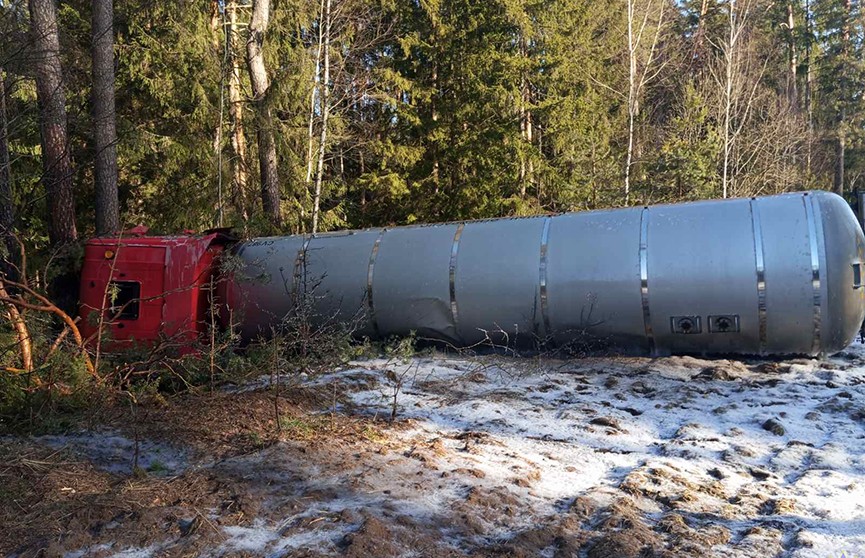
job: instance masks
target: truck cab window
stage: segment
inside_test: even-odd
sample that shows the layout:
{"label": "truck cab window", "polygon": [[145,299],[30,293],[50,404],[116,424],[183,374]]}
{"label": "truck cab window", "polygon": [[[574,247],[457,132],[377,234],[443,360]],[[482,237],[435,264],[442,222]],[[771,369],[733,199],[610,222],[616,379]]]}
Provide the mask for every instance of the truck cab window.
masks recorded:
{"label": "truck cab window", "polygon": [[112,281],[109,285],[110,314],[113,319],[126,320],[136,320],[139,318],[141,286],[139,282],[129,281]]}

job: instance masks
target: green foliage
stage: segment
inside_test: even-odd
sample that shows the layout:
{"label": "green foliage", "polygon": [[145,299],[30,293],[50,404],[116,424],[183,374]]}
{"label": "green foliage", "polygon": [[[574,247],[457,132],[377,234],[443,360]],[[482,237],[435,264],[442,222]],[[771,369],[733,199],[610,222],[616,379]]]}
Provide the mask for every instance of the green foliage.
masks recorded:
{"label": "green foliage", "polygon": [[716,123],[711,120],[706,101],[691,82],[685,85],[683,101],[678,113],[671,121],[666,139],[659,151],[650,174],[655,182],[647,187],[652,188],[649,194],[654,201],[668,201],[706,199],[716,197],[719,188],[717,178],[717,154],[721,146],[721,140]]}
{"label": "green foliage", "polygon": [[[331,40],[331,101],[322,190],[322,228],[333,229],[566,211],[620,205],[627,134],[627,54],[625,9],[622,0],[494,0],[483,2],[464,0],[337,0]],[[252,210],[246,219],[233,204],[231,126],[226,99],[231,56],[227,56],[222,2],[155,3],[132,0],[116,5],[117,98],[121,197],[125,223],[145,222],[159,233],[215,226],[221,203],[223,221],[251,234],[307,231],[314,193],[306,169],[316,158],[321,120],[320,2],[287,0],[274,7],[263,50],[271,84],[266,101],[274,113],[285,223],[279,231],[260,212],[256,133],[245,61],[245,26],[237,37],[248,181],[244,195]],[[865,170],[865,62],[861,5],[835,0],[775,4],[752,0],[734,77],[743,83],[735,115],[736,162],[731,168],[740,195],[831,184],[837,138],[846,140],[846,189],[861,186]],[[667,7],[653,69],[640,98],[633,176],[635,203],[719,196],[723,140],[722,83],[730,3],[687,0]],[[46,246],[45,201],[38,178],[41,173],[38,120],[31,58],[26,51],[28,17],[25,2],[0,6],[0,62],[7,74],[13,180],[18,227],[30,245]],[[87,236],[93,229],[91,126],[88,115],[90,2],[63,2],[59,13],[81,231]],[[788,5],[795,25],[786,25]]]}
{"label": "green foliage", "polygon": [[[96,384],[87,370],[82,356],[77,352],[69,350],[58,350],[30,374],[5,370],[6,366],[16,369],[19,365],[17,352],[9,350],[0,355],[0,420],[0,432],[8,432],[23,428],[45,430],[63,429],[79,415],[92,408],[107,394],[103,387]],[[3,328],[0,338],[5,347],[17,347],[17,340]]]}
{"label": "green foliage", "polygon": [[133,1],[119,6],[116,19],[118,63],[117,80],[124,85],[117,88],[120,183],[122,200],[126,200],[128,221],[150,223],[165,231],[208,226],[215,223],[216,173],[213,143],[219,121],[220,58],[213,46],[206,3],[154,3]]}
{"label": "green foliage", "polygon": [[416,354],[416,346],[417,340],[415,332],[411,332],[409,336],[397,337],[386,340],[383,345],[384,356],[390,359],[404,360],[408,360]]}

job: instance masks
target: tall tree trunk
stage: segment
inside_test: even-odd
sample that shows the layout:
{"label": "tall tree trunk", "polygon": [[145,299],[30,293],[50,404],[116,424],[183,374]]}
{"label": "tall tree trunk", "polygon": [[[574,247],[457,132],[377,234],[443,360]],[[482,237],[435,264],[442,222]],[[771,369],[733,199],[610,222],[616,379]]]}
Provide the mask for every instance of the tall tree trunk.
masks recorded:
{"label": "tall tree trunk", "polygon": [[735,137],[732,128],[732,114],[734,98],[734,66],[737,61],[737,47],[738,33],[735,3],[731,0],[729,4],[728,19],[728,39],[723,51],[725,68],[724,85],[723,150],[722,185],[722,198],[727,198],[731,191],[730,163]]}
{"label": "tall tree trunk", "polygon": [[317,232],[320,218],[320,206],[326,150],[327,133],[330,108],[330,53],[331,31],[331,8],[332,0],[326,0],[324,18],[323,69],[322,83],[320,88],[321,94],[321,125],[313,205],[312,224],[312,233]]}
{"label": "tall tree trunk", "polygon": [[[361,187],[361,196],[360,200],[361,212],[364,216],[366,212],[367,196],[367,190],[365,181]],[[358,154],[359,169],[359,173],[362,177],[365,173],[365,163],[364,156],[362,148]]]}
{"label": "tall tree trunk", "polygon": [[0,262],[0,280],[4,274],[14,280],[18,279],[13,266],[17,259],[18,245],[13,236],[14,218],[15,218],[14,201],[12,197],[12,180],[10,159],[8,145],[9,141],[6,105],[5,72],[0,66],[0,236],[8,254],[8,266]]}
{"label": "tall tree trunk", "polygon": [[[521,155],[520,168],[520,195],[521,199],[525,199],[527,191],[527,183],[533,182],[534,178],[534,162],[529,149],[533,146],[533,125],[532,114],[530,106],[531,100],[531,85],[526,72],[522,72],[521,77],[520,122],[521,136],[529,150],[528,154],[524,153]],[[528,51],[525,37],[521,35],[520,42],[520,55],[525,60],[528,56]]]}
{"label": "tall tree trunk", "polygon": [[29,0],[30,23],[34,55],[34,64],[40,119],[43,171],[42,180],[47,194],[49,213],[49,239],[54,246],[77,241],[73,185],[72,164],[67,129],[66,98],[61,65],[56,6],[53,0]]}
{"label": "tall tree trunk", "polygon": [[807,125],[806,169],[806,177],[809,181],[811,176],[812,160],[813,126],[813,104],[812,100],[813,82],[812,37],[813,30],[812,29],[813,24],[811,11],[810,0],[806,0],[805,5],[806,47],[806,57],[807,65],[805,87],[805,98]]}
{"label": "tall tree trunk", "polygon": [[702,59],[705,41],[706,27],[706,18],[708,11],[709,0],[702,0],[699,18],[697,24],[697,29],[694,36],[694,44],[690,64],[692,64],[699,59]]}
{"label": "tall tree trunk", "polygon": [[[653,18],[654,1],[650,0],[645,4],[643,14],[636,14],[636,0],[627,0],[627,37],[628,59],[628,90],[627,94],[628,124],[628,136],[626,158],[624,169],[624,202],[627,206],[630,202],[632,169],[634,165],[635,153],[637,154],[636,121],[639,116],[641,95],[644,88],[657,74],[650,74],[664,23],[665,0],[659,0],[656,19]],[[648,48],[640,47],[646,34],[647,25],[656,25]]]}
{"label": "tall tree trunk", "polygon": [[841,44],[841,73],[839,82],[840,94],[840,108],[836,133],[836,150],[834,180],[834,191],[839,195],[844,195],[845,182],[847,106],[848,74],[847,70],[850,45],[850,23],[852,8],[851,0],[844,0]]}
{"label": "tall tree trunk", "polygon": [[249,215],[246,195],[248,179],[247,153],[243,121],[243,105],[241,89],[241,73],[238,53],[239,47],[237,39],[238,33],[237,10],[236,0],[231,0],[226,5],[229,18],[229,24],[227,29],[231,63],[230,67],[229,92],[230,114],[232,130],[231,144],[232,148],[232,179],[234,206],[245,222],[249,219]]}
{"label": "tall tree trunk", "polygon": [[92,102],[95,150],[96,233],[100,236],[116,234],[120,229],[118,189],[118,173],[116,147],[117,142],[114,81],[113,20],[113,0],[92,0],[92,56],[93,60],[92,75],[93,82],[92,93]]}
{"label": "tall tree trunk", "polygon": [[[843,196],[844,192],[845,180],[846,143],[843,131],[839,130],[836,145],[835,169],[834,178],[834,192]],[[845,116],[845,112],[843,108],[841,111],[841,115],[842,123]]]}
{"label": "tall tree trunk", "polygon": [[625,167],[624,172],[624,204],[629,206],[630,198],[630,181],[633,152],[635,123],[637,108],[637,57],[634,24],[635,12],[634,14],[635,0],[627,0],[627,23],[628,57],[629,68],[628,73],[628,136]]}
{"label": "tall tree trunk", "polygon": [[0,237],[4,237],[4,242],[9,249],[10,254],[15,251],[11,247],[15,245],[10,236],[14,223],[14,205],[12,195],[10,159],[8,145],[8,125],[6,109],[5,70],[0,66]]}
{"label": "tall tree trunk", "polygon": [[[439,94],[438,52],[436,49],[436,58],[432,63],[432,91],[430,99],[431,113],[431,118],[434,130],[438,127],[439,115],[437,105],[437,101]],[[438,143],[432,144],[432,157],[433,161],[432,174],[434,189],[436,196],[440,190],[440,165]]]}
{"label": "tall tree trunk", "polygon": [[253,0],[252,9],[252,16],[249,26],[249,37],[247,41],[247,59],[256,110],[256,133],[258,141],[259,164],[261,177],[261,193],[263,210],[273,225],[280,227],[282,223],[280,204],[280,189],[272,113],[268,99],[269,81],[263,57],[263,42],[269,19],[270,0]]}
{"label": "tall tree trunk", "polygon": [[788,61],[789,69],[787,81],[787,93],[790,106],[793,110],[798,112],[798,91],[797,78],[798,56],[796,45],[794,10],[793,2],[787,2],[787,9],[788,52]]}
{"label": "tall tree trunk", "polygon": [[221,34],[219,32],[221,20],[220,11],[220,0],[210,0],[210,19],[211,41],[211,45],[214,51],[218,53],[221,51],[219,38]]}
{"label": "tall tree trunk", "polygon": [[303,195],[299,202],[301,227],[305,227],[305,204],[313,187],[313,178],[315,131],[316,109],[320,87],[321,69],[321,60],[324,38],[324,22],[325,0],[320,0],[318,19],[318,34],[317,47],[313,62],[313,73],[310,90],[307,135],[306,172]]}
{"label": "tall tree trunk", "polygon": [[315,111],[317,95],[319,88],[321,72],[321,61],[324,39],[324,22],[325,0],[321,0],[318,19],[318,40],[316,53],[314,59],[314,71],[310,93],[310,99],[307,138],[306,180],[307,190],[312,184],[313,162],[314,148],[314,133]]}
{"label": "tall tree trunk", "polygon": [[225,7],[221,6],[222,0],[210,0],[211,9],[210,14],[211,44],[215,53],[220,59],[219,106],[218,118],[214,133],[213,147],[217,185],[217,196],[214,210],[216,217],[216,226],[222,227],[224,215],[223,186],[223,141],[225,97],[225,80],[228,62],[229,50],[229,37],[226,22]]}

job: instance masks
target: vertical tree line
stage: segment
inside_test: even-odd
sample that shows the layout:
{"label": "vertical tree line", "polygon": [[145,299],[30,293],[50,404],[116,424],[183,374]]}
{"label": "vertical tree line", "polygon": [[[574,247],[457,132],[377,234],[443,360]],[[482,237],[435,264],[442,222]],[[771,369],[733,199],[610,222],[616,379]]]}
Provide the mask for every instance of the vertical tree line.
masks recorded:
{"label": "vertical tree line", "polygon": [[97,235],[109,235],[118,232],[121,227],[120,222],[118,192],[118,177],[116,143],[116,119],[114,86],[115,78],[114,65],[113,0],[92,0],[92,104],[93,118],[95,194],[95,226]]}
{"label": "vertical tree line", "polygon": [[95,234],[113,234],[128,224],[143,222],[163,231],[212,226],[222,221],[247,232],[310,232],[338,228],[511,215],[823,188],[846,194],[865,186],[865,17],[860,0],[603,0],[432,0],[401,2],[379,0],[186,0],[170,3],[69,0],[59,6],[54,0],[4,0],[0,6],[0,227],[38,245],[62,244]]}
{"label": "vertical tree line", "polygon": [[42,180],[49,210],[48,234],[52,244],[65,244],[78,239],[74,201],[72,159],[67,127],[66,90],[60,56],[60,45],[56,6],[53,0],[29,0],[31,50],[39,115],[42,157]]}

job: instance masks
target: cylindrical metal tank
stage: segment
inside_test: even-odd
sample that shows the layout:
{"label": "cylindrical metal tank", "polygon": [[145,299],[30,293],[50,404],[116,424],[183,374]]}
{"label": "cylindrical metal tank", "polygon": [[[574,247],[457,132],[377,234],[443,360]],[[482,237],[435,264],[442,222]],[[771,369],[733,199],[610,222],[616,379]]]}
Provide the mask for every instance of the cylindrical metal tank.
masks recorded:
{"label": "cylindrical metal tank", "polygon": [[240,264],[224,295],[247,339],[266,334],[306,299],[314,322],[359,320],[359,334],[379,337],[412,332],[463,347],[488,340],[515,345],[584,343],[589,347],[629,353],[660,354],[822,354],[842,350],[854,338],[865,316],[865,290],[862,285],[865,239],[854,214],[842,198],[826,192],[815,191],[749,199],[720,200],[601,211],[258,239],[238,244],[234,253]]}

